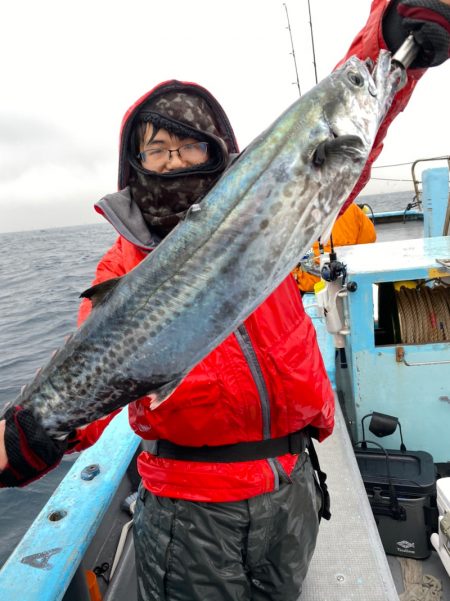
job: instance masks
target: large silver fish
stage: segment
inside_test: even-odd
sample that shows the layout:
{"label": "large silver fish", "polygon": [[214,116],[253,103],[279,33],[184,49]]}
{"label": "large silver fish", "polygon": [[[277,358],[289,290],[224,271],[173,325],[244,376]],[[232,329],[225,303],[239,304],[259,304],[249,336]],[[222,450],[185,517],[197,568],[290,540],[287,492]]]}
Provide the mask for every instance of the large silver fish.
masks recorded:
{"label": "large silver fish", "polygon": [[392,67],[389,53],[382,51],[373,74],[370,66],[353,57],[297,101],[246,149],[199,205],[194,205],[183,222],[143,261],[113,285],[100,285],[87,293],[99,301],[84,324],[25,389],[15,403],[31,410],[36,418],[52,436],[60,436],[144,395],[149,395],[152,407],[164,401],[193,367],[242,323],[282,281],[316,239],[329,229],[358,179],[372,147],[378,128],[400,84],[400,69]]}

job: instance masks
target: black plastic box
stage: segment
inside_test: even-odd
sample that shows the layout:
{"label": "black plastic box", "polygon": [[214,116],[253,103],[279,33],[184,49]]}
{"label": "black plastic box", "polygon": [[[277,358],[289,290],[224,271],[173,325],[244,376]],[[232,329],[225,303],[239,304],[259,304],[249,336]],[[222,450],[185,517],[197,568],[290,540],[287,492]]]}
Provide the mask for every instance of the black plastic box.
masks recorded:
{"label": "black plastic box", "polygon": [[416,452],[395,450],[386,450],[389,459],[382,450],[356,448],[355,452],[356,458],[374,515],[385,552],[392,555],[421,559],[428,557],[431,551],[430,536],[437,523],[436,495],[436,472],[432,456],[428,453],[420,451]]}

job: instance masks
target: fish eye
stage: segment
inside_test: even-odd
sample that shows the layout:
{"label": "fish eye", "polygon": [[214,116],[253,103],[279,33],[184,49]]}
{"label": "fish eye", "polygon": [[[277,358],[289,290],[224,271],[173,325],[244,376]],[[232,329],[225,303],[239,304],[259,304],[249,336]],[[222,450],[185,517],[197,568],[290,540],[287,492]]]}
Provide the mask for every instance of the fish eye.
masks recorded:
{"label": "fish eye", "polygon": [[355,71],[349,71],[347,75],[349,81],[354,85],[358,87],[362,87],[364,84],[364,79],[361,75],[361,74]]}

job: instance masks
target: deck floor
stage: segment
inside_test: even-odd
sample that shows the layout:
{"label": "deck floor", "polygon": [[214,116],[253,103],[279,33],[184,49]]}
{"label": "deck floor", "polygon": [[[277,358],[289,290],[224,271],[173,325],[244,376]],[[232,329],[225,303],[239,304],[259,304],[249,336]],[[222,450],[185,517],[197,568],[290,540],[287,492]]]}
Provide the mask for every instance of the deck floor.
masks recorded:
{"label": "deck floor", "polygon": [[328,522],[322,521],[315,553],[305,583],[301,601],[398,601],[398,596],[378,532],[354,455],[352,446],[341,410],[336,398],[336,424],[332,436],[316,447],[322,468],[327,473],[331,498],[332,519]]}

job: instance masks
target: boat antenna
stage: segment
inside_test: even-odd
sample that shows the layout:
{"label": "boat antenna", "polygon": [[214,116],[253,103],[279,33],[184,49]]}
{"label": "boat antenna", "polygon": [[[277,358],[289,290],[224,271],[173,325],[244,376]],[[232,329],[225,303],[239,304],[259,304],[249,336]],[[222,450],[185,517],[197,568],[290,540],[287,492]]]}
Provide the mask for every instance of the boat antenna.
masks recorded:
{"label": "boat antenna", "polygon": [[297,85],[297,86],[300,98],[301,96],[301,91],[299,79],[296,59],[293,41],[288,12],[288,9],[286,3],[282,3],[285,8],[287,21],[288,25],[287,28],[289,32],[292,52],[291,53],[293,58],[295,70],[296,78],[296,82],[293,82],[293,85]]}
{"label": "boat antenna", "polygon": [[313,61],[315,76],[315,83],[317,84],[318,82],[317,69],[315,53],[315,49],[313,31],[311,12],[310,4],[310,0],[308,0],[309,21],[310,25],[311,37],[312,51],[313,57]]}

